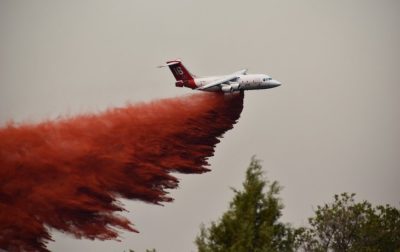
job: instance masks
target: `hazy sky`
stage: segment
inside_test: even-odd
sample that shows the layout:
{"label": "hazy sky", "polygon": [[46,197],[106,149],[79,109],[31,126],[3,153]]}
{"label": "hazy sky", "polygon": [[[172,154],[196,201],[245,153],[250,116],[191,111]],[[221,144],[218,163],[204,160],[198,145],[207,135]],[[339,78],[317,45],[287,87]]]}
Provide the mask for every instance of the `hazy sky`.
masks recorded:
{"label": "hazy sky", "polygon": [[130,212],[124,214],[133,221],[140,234],[123,233],[121,242],[77,240],[57,232],[52,232],[56,241],[48,247],[55,251],[122,251],[131,248],[140,251],[153,247],[160,251],[196,251],[193,242],[199,230],[199,225],[219,218],[226,209],[233,194],[229,187],[240,187],[251,156],[255,154],[262,160],[269,179],[278,181],[285,187],[281,195],[285,206],[282,221],[299,225],[306,224],[316,205],[330,201],[333,195],[344,191],[357,193],[357,200],[365,199],[375,204],[388,203],[399,207],[400,197],[400,112],[400,1],[319,1],[177,1],[30,1],[0,0],[0,122],[2,126],[8,121],[33,122],[86,112],[96,112],[112,107],[164,97],[181,96],[195,91],[175,87],[173,77],[168,70],[154,68],[168,59],[181,58],[189,69],[197,75],[225,74],[247,67],[250,73],[266,73],[284,83],[281,87],[269,90],[246,92],[243,114],[235,128],[226,134],[211,161],[212,172],[201,175],[179,175],[181,182],[180,188],[171,192],[176,201],[163,207],[136,202],[123,201]]}

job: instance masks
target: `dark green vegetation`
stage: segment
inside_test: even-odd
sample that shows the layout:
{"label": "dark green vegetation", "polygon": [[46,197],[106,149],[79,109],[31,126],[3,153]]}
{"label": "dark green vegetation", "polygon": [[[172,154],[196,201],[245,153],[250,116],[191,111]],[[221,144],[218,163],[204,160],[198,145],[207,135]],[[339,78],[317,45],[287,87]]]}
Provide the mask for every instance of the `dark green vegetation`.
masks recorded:
{"label": "dark green vegetation", "polygon": [[[258,161],[254,158],[246,172],[246,177],[242,191],[234,190],[235,195],[228,210],[218,222],[213,222],[209,228],[201,227],[201,232],[195,241],[198,248],[199,252],[223,251],[225,252],[232,251],[239,252],[252,251],[256,252],[261,251],[291,251],[295,236],[295,230],[277,220],[281,217],[281,211],[283,206],[278,196],[281,189],[277,181],[269,183],[263,179],[262,167]],[[268,189],[265,193],[266,187]]]}
{"label": "dark green vegetation", "polygon": [[383,206],[381,205],[374,207],[367,201],[356,203],[354,198],[355,194],[341,193],[343,194],[334,196],[334,202],[323,206],[318,206],[314,216],[309,219],[310,228],[299,228],[301,234],[297,240],[297,244],[302,251],[366,251],[370,252],[387,251],[400,251],[400,210],[388,205]]}
{"label": "dark green vegetation", "polygon": [[235,195],[228,209],[218,221],[212,222],[209,227],[201,226],[200,234],[195,241],[199,252],[237,252],[302,251],[358,251],[379,252],[400,251],[400,210],[388,205],[374,207],[366,201],[356,203],[354,194],[343,193],[339,195],[335,195],[333,203],[318,206],[314,216],[309,219],[309,227],[294,228],[279,221],[283,207],[279,195],[281,188],[276,181],[270,183],[264,179],[262,168],[259,161],[253,158],[246,172],[246,177],[242,191],[234,190]]}
{"label": "dark green vegetation", "polygon": [[[211,223],[209,227],[201,226],[200,233],[196,238],[195,243],[199,252],[272,252],[279,251],[288,252],[292,251],[321,252],[333,251],[338,252],[400,252],[400,210],[389,205],[373,207],[368,201],[356,202],[354,194],[343,193],[334,197],[334,202],[318,206],[313,216],[309,218],[309,226],[297,228],[279,221],[282,214],[283,205],[279,196],[281,188],[277,181],[270,182],[265,179],[259,160],[253,158],[246,172],[246,176],[242,190],[233,189],[234,197],[230,203],[229,208],[218,221]],[[156,252],[155,248],[145,252]]]}

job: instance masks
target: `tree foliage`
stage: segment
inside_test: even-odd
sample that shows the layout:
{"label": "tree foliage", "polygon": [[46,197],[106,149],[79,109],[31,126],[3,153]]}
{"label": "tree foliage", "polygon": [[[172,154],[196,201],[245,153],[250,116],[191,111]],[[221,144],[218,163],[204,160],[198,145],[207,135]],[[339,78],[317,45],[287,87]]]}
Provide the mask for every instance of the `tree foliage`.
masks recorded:
{"label": "tree foliage", "polygon": [[263,178],[263,172],[259,160],[253,158],[246,172],[246,177],[242,191],[233,189],[235,194],[227,212],[225,212],[220,220],[216,222],[212,222],[210,227],[207,228],[203,225],[195,242],[199,252],[241,252],[292,251],[292,247],[296,231],[292,229],[288,226],[278,221],[282,214],[281,211],[283,206],[278,196],[281,189],[277,181],[270,183]]}
{"label": "tree foliage", "polygon": [[297,243],[299,250],[308,251],[366,251],[370,252],[381,251],[400,251],[400,211],[397,209],[388,205],[374,207],[367,201],[356,203],[354,198],[355,194],[342,193],[334,196],[334,202],[330,204],[326,204],[322,206],[318,206],[314,217],[309,218],[310,227],[301,229],[302,234],[297,237]]}
{"label": "tree foliage", "polygon": [[[389,205],[379,205],[375,207],[367,201],[355,202],[355,194],[344,193],[334,196],[334,201],[317,207],[313,217],[309,218],[309,226],[296,229],[279,221],[282,214],[283,205],[279,197],[281,188],[276,180],[271,183],[264,178],[262,168],[259,160],[253,158],[246,172],[246,176],[242,190],[233,189],[234,197],[227,210],[218,221],[211,223],[209,227],[201,226],[200,232],[195,241],[199,252],[270,252],[274,251],[339,252],[400,252],[400,210]],[[145,250],[149,252],[155,252],[155,250]]]}

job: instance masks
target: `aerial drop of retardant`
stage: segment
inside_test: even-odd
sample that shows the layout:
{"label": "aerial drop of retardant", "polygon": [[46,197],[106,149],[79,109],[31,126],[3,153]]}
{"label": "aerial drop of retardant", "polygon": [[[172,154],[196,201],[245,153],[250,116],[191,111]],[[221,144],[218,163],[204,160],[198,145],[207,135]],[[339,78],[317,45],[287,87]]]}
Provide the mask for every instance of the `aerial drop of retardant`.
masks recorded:
{"label": "aerial drop of retardant", "polygon": [[13,251],[48,251],[46,247],[48,241],[52,240],[49,229],[54,229],[71,234],[78,238],[99,239],[116,239],[121,229],[137,232],[132,223],[117,213],[126,210],[117,199],[122,198],[157,204],[172,201],[166,190],[178,187],[178,180],[170,172],[191,173],[202,173],[208,171],[208,158],[213,155],[215,146],[224,133],[233,127],[240,116],[243,106],[243,94],[224,95],[211,93],[204,93],[117,108],[98,114],[88,114],[48,121],[37,124],[8,124],[0,129],[0,250]]}

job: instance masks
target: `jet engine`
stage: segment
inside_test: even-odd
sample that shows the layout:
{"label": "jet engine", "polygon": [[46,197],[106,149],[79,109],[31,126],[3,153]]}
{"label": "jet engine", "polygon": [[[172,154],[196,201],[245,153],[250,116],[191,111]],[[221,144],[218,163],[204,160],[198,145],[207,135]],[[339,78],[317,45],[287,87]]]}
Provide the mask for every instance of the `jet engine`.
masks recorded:
{"label": "jet engine", "polygon": [[239,83],[231,83],[228,85],[223,85],[221,88],[221,89],[224,93],[228,93],[236,91],[237,91],[241,90],[239,89],[240,87]]}

